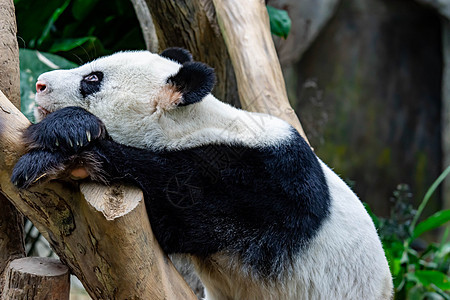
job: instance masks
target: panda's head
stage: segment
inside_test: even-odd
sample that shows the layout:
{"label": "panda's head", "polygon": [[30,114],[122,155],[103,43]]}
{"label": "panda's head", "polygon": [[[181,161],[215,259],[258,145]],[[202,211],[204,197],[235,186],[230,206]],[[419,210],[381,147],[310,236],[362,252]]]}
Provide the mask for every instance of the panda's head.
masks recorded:
{"label": "panda's head", "polygon": [[146,124],[145,118],[157,118],[162,114],[199,102],[210,93],[214,85],[215,79],[213,70],[205,64],[193,61],[190,53],[186,50],[179,48],[169,48],[159,55],[146,51],[136,51],[122,52],[98,59],[77,68],[66,70],[57,70],[45,73],[39,76],[36,86],[36,102],[35,117],[38,122],[49,113],[61,108],[69,106],[77,106],[82,107],[98,116],[114,132],[116,127],[120,126],[125,131],[128,127],[138,131],[139,124]]}

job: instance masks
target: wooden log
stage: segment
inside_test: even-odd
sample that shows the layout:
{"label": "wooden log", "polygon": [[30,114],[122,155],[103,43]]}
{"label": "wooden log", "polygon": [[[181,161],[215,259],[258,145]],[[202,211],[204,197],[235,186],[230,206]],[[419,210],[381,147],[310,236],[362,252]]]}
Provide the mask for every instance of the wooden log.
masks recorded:
{"label": "wooden log", "polygon": [[0,186],[3,191],[23,214],[28,217],[49,242],[60,258],[81,281],[91,297],[95,299],[196,299],[192,292],[176,271],[168,258],[162,251],[152,233],[146,212],[142,193],[136,188],[119,185],[108,187],[90,183],[81,185],[81,193],[76,182],[68,182],[55,181],[33,187],[29,190],[18,191],[10,182],[11,170],[23,150],[19,133],[30,124],[26,118],[0,93]]}
{"label": "wooden log", "polygon": [[271,35],[267,10],[263,0],[248,0],[244,1],[234,0],[212,0],[214,4],[218,23],[232,62],[237,81],[240,100],[243,108],[251,111],[268,113],[285,120],[298,130],[301,135],[308,141],[300,123],[288,100],[283,76]]}
{"label": "wooden log", "polygon": [[[16,36],[17,30],[14,5],[13,0],[0,0],[0,90],[3,90],[17,108],[20,108],[20,81],[19,58],[19,50]],[[25,256],[25,252],[23,234],[23,217],[0,191],[0,287],[0,296],[3,288],[4,272],[8,264],[11,260]]]}
{"label": "wooden log", "polygon": [[70,292],[70,278],[69,269],[57,259],[53,258],[35,257],[28,257],[13,260],[9,266],[6,274],[5,287],[1,299],[4,300],[20,300],[24,299],[43,300],[68,300]]}

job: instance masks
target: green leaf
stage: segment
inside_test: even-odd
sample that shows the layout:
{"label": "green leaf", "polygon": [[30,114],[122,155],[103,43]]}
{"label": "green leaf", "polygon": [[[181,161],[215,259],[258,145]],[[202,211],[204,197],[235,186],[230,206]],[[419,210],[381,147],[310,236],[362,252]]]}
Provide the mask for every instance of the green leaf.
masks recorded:
{"label": "green leaf", "polygon": [[426,270],[419,270],[413,273],[408,273],[407,276],[408,280],[419,283],[426,287],[428,287],[433,284],[443,291],[447,291],[450,290],[450,277],[443,273],[438,271]]}
{"label": "green leaf", "polygon": [[407,292],[408,294],[407,299],[410,300],[423,300],[424,298],[424,294],[426,291],[426,290],[423,286],[419,285],[415,285]]}
{"label": "green leaf", "polygon": [[291,20],[288,15],[287,11],[274,8],[274,7],[267,5],[267,10],[269,15],[270,25],[271,32],[275,35],[282,37],[286,39],[290,31],[291,27]]}
{"label": "green leaf", "polygon": [[54,11],[61,6],[61,0],[46,0],[44,5],[42,1],[37,1],[24,0],[20,1],[15,1],[15,9],[18,29],[19,43],[19,47],[33,47],[33,43],[32,40],[38,39],[42,34],[42,29],[46,26]]}
{"label": "green leaf", "polygon": [[19,50],[20,68],[20,79],[21,101],[21,110],[30,121],[34,121],[33,111],[35,106],[34,98],[35,96],[35,87],[36,81],[39,75],[45,72],[61,68],[72,68],[77,67],[77,65],[59,56],[34,50],[21,49]]}
{"label": "green leaf", "polygon": [[92,10],[96,5],[98,2],[98,0],[75,0],[73,3],[72,9],[72,13],[75,18],[79,21],[84,20],[86,17]]}
{"label": "green leaf", "polygon": [[37,42],[37,46],[40,46],[48,36],[52,27],[54,24],[69,5],[71,0],[66,0],[61,7],[57,8],[52,15],[44,29],[41,36],[38,40]]}
{"label": "green leaf", "polygon": [[447,298],[445,298],[438,293],[434,292],[427,292],[423,294],[423,299],[430,300],[444,300]]}
{"label": "green leaf", "polygon": [[447,222],[450,221],[450,208],[449,210],[445,210],[439,211],[434,214],[418,224],[414,229],[412,238],[414,239],[418,237],[425,232],[437,228],[441,226]]}
{"label": "green leaf", "polygon": [[416,225],[424,209],[431,197],[434,192],[437,188],[442,182],[450,173],[450,166],[448,166],[433,183],[427,191],[418,209],[416,214],[413,219],[411,223],[410,228],[414,231]]}

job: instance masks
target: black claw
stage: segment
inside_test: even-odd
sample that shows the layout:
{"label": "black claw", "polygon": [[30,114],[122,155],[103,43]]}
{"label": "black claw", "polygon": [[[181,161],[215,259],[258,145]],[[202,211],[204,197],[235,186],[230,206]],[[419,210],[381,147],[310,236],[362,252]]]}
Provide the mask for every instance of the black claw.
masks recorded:
{"label": "black claw", "polygon": [[15,166],[12,173],[11,182],[20,189],[25,189],[32,185],[50,177],[51,176],[56,174],[64,169],[64,156],[60,153],[41,150],[36,150],[28,153],[21,157]]}
{"label": "black claw", "polygon": [[[30,126],[24,133],[24,139],[30,150],[37,149],[55,151],[61,151],[67,154],[76,154],[83,148],[89,145],[93,140],[106,138],[108,135],[105,126],[97,117],[80,107],[67,107],[50,114],[43,120],[39,123]],[[92,137],[91,132],[99,132],[98,136]]]}

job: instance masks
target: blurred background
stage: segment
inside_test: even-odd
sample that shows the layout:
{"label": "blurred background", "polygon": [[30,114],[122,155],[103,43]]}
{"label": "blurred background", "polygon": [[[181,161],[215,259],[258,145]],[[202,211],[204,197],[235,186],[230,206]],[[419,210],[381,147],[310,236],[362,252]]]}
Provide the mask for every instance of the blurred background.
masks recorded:
{"label": "blurred background", "polygon": [[[289,98],[317,155],[347,182],[367,205],[382,238],[392,271],[398,299],[450,299],[448,223],[450,216],[450,182],[444,181],[445,173],[435,182],[450,163],[450,0],[267,0],[267,4],[275,43],[285,78]],[[32,120],[35,81],[39,74],[52,69],[73,67],[120,50],[146,49],[146,45],[132,1],[120,0],[49,0],[45,1],[15,0],[20,52],[22,111]],[[44,247],[38,251],[39,234],[30,225],[27,237],[29,253],[49,250]]]}

